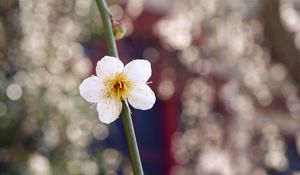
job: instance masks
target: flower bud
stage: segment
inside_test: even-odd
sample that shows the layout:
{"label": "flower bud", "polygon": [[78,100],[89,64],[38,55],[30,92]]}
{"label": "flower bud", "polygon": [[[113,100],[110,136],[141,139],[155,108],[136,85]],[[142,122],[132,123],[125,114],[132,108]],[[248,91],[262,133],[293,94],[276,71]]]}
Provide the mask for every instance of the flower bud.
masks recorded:
{"label": "flower bud", "polygon": [[118,40],[122,39],[124,36],[126,32],[126,28],[124,26],[120,21],[112,20],[113,31],[115,39]]}

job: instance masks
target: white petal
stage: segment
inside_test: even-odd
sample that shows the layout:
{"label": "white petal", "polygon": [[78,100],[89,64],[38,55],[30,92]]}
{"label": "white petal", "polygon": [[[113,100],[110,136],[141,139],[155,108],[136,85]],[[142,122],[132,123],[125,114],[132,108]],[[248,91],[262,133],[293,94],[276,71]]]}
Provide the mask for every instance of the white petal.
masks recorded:
{"label": "white petal", "polygon": [[101,78],[106,78],[104,77],[110,76],[117,73],[121,73],[123,71],[124,67],[123,63],[117,58],[108,56],[104,56],[101,60],[97,62],[96,71],[97,76]]}
{"label": "white petal", "polygon": [[102,95],[104,90],[104,86],[101,80],[95,76],[91,77],[89,77],[84,80],[80,85],[79,88],[80,94],[86,101],[94,103],[98,102],[102,99],[103,95]]}
{"label": "white petal", "polygon": [[150,77],[152,73],[151,66],[150,62],[146,60],[137,59],[139,60],[134,60],[130,62],[125,66],[124,71],[124,72],[127,76],[128,80],[130,80],[138,82],[146,82]]}
{"label": "white petal", "polygon": [[156,100],[155,94],[154,93],[150,88],[149,86],[144,83],[143,84],[139,84],[134,87],[130,93],[129,97],[128,95],[128,100],[131,105],[135,108],[137,109],[146,110],[152,108]]}
{"label": "white petal", "polygon": [[119,100],[113,99],[107,99],[100,101],[97,105],[97,109],[99,118],[101,122],[108,124],[116,120],[120,114],[122,109],[122,104]]}

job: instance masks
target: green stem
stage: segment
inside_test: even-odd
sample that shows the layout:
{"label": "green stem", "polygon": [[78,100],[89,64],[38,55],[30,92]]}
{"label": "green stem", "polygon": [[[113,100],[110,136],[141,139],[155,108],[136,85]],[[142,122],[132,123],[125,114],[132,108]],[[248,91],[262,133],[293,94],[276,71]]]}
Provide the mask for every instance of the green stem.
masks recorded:
{"label": "green stem", "polygon": [[[130,109],[126,101],[122,100],[122,106],[123,104],[121,115],[122,120],[125,131],[126,137],[127,142],[134,174],[135,175],[144,175],[140,157],[137,143],[134,129],[131,117],[131,114]],[[113,33],[113,31],[110,17],[105,0],[96,0],[97,5],[99,10],[103,25],[106,44],[108,50],[108,54],[110,55],[118,58],[118,53]]]}
{"label": "green stem", "polygon": [[131,115],[129,107],[126,101],[122,100],[123,107],[121,112],[123,124],[125,130],[127,141],[128,146],[131,159],[131,161],[133,168],[134,175],[144,175],[143,170],[140,158],[138,147],[134,130],[133,124],[131,119]]}
{"label": "green stem", "polygon": [[97,5],[99,10],[103,25],[105,39],[107,50],[108,48],[108,54],[110,55],[118,58],[118,53],[114,37],[112,25],[110,15],[108,11],[108,8],[106,4],[105,0],[96,0]]}

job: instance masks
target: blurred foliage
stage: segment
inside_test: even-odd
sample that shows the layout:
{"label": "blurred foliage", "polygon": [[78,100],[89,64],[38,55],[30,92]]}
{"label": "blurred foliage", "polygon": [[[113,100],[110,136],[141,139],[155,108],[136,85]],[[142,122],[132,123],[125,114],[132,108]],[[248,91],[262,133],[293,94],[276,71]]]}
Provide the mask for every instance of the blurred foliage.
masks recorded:
{"label": "blurred foliage", "polygon": [[[300,20],[299,1],[295,0],[272,0],[254,1],[234,0],[229,1],[219,0],[191,0],[185,1],[175,0],[172,8],[169,13],[158,22],[154,29],[167,50],[176,54],[176,58],[182,63],[190,77],[185,83],[185,88],[182,95],[181,127],[174,136],[173,145],[173,154],[178,165],[173,167],[171,174],[177,175],[196,174],[208,175],[215,174],[229,175],[236,174],[250,175],[283,174],[295,174],[299,173],[300,148],[299,137],[300,102],[298,85],[299,69],[299,57],[298,36],[300,31],[299,24]],[[171,82],[176,86],[177,82]]]}
{"label": "blurred foliage", "polygon": [[79,95],[78,86],[82,79],[90,75],[92,64],[85,54],[84,49],[80,43],[89,40],[93,33],[99,34],[101,28],[98,13],[93,1],[81,0],[53,0],[49,1],[39,0],[6,0],[0,2],[1,15],[0,24],[0,106],[0,174],[44,174],[81,174],[92,175],[109,173],[113,174],[124,169],[125,173],[130,173],[127,162],[119,151],[102,147],[95,149],[89,149],[92,142],[104,140],[109,135],[108,127],[98,121],[95,113]]}

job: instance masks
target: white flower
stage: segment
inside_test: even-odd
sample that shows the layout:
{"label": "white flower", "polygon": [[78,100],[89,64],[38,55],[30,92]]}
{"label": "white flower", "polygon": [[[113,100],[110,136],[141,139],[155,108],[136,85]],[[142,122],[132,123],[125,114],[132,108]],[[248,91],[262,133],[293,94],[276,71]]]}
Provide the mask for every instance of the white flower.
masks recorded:
{"label": "white flower", "polygon": [[123,63],[117,58],[108,56],[104,56],[101,60],[97,62],[96,71],[97,76],[92,76],[87,78],[83,81],[79,87],[80,95],[87,101],[93,103],[97,103],[97,110],[100,121],[108,124],[112,122],[117,119],[122,109],[122,105],[121,100],[127,100],[134,108],[144,110],[150,109],[154,105],[156,98],[154,93],[146,83],[152,74],[150,62],[146,60],[134,60],[129,63],[124,67]]}

